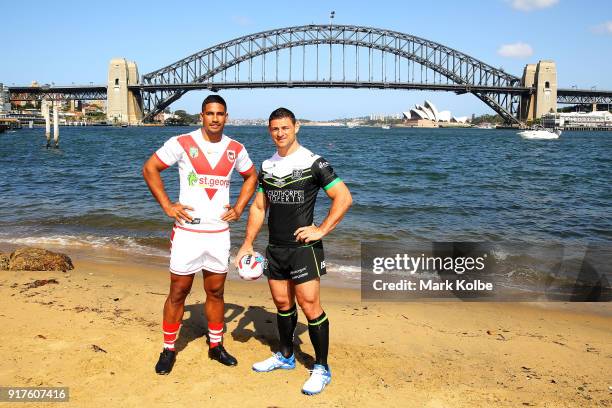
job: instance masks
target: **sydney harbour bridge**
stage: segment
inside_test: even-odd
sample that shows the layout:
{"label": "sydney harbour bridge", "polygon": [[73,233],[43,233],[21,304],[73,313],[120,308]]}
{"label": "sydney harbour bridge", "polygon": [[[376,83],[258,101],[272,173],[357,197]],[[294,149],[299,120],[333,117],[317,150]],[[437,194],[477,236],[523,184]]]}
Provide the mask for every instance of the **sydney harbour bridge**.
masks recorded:
{"label": "sydney harbour bridge", "polygon": [[107,83],[102,85],[70,86],[8,87],[12,100],[79,100],[108,99],[107,115],[126,123],[148,122],[190,90],[207,90],[218,92],[227,89],[254,88],[355,88],[444,91],[460,94],[471,93],[501,116],[507,124],[521,125],[557,108],[557,104],[612,104],[612,92],[592,89],[560,88],[557,84],[556,68],[552,60],[526,66],[522,76],[518,77],[445,45],[412,35],[390,30],[359,26],[330,24],[288,27],[251,34],[218,44],[139,77],[135,63],[120,59],[112,60]]}

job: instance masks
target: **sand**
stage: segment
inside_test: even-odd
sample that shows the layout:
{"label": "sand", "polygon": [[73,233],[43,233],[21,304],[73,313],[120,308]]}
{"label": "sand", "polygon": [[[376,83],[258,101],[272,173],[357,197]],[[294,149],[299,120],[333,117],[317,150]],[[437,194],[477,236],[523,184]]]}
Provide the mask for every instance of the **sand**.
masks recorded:
{"label": "sand", "polygon": [[[227,281],[225,346],[239,361],[238,367],[228,368],[208,359],[204,335],[206,324],[202,314],[203,290],[200,276],[187,300],[184,324],[177,343],[179,352],[173,372],[167,376],[157,376],[153,369],[161,349],[161,311],[169,285],[167,270],[159,263],[128,262],[119,258],[93,261],[73,256],[76,269],[67,273],[0,271],[0,318],[3,332],[0,344],[0,386],[67,386],[70,390],[70,402],[61,406],[90,407],[195,406],[294,407],[304,404],[315,407],[485,407],[500,406],[571,407],[612,406],[612,309],[610,303],[597,305],[439,302],[419,303],[383,303],[361,302],[359,291],[326,287],[322,291],[323,304],[331,324],[330,363],[334,379],[322,395],[308,397],[299,393],[314,357],[304,316],[300,314],[296,336],[298,364],[294,371],[254,373],[250,364],[268,357],[277,344],[275,310],[265,282]],[[58,283],[28,289],[27,284],[37,279],[56,279]],[[50,403],[37,403],[30,406],[58,406]]]}

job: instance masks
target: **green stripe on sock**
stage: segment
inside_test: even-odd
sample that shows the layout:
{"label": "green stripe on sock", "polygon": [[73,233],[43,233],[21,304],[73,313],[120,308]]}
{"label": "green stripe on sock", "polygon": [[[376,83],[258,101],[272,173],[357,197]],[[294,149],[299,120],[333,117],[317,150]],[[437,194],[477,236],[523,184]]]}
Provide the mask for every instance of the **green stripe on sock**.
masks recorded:
{"label": "green stripe on sock", "polygon": [[320,321],[312,322],[314,323],[309,322],[308,324],[311,326],[316,326],[321,324],[327,320],[328,318],[328,317],[326,314]]}
{"label": "green stripe on sock", "polygon": [[278,311],[277,314],[283,317],[287,317],[292,315],[296,313],[296,311],[295,309],[289,312],[286,312],[286,313]]}

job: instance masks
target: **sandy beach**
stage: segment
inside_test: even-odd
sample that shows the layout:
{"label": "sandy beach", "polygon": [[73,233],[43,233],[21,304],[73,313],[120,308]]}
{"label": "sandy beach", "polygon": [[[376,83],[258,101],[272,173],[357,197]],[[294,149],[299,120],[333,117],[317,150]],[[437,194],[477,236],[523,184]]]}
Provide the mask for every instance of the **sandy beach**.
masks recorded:
{"label": "sandy beach", "polygon": [[[169,376],[157,376],[153,369],[161,348],[161,311],[169,284],[163,261],[150,263],[118,256],[89,260],[83,255],[71,254],[76,268],[69,272],[0,272],[0,319],[4,332],[0,346],[0,383],[4,386],[65,386],[70,388],[70,402],[65,406],[86,407],[109,406],[196,406],[211,405],[259,407],[293,407],[299,405],[345,407],[479,407],[504,406],[567,407],[612,406],[612,321],[610,304],[433,303],[383,303],[361,302],[359,291],[326,287],[322,291],[323,305],[331,321],[330,363],[334,380],[321,396],[306,397],[299,392],[313,359],[305,318],[301,313],[296,335],[298,365],[296,370],[261,374],[251,371],[251,363],[267,357],[276,346],[275,310],[265,281],[248,282],[229,280],[226,287],[226,347],[239,359],[238,367],[228,368],[208,359],[206,352],[202,280],[198,276],[187,302],[184,324],[177,343],[179,352],[175,368]],[[58,282],[36,287],[27,286],[36,279],[54,279]],[[52,406],[56,403],[36,403],[31,406]]]}

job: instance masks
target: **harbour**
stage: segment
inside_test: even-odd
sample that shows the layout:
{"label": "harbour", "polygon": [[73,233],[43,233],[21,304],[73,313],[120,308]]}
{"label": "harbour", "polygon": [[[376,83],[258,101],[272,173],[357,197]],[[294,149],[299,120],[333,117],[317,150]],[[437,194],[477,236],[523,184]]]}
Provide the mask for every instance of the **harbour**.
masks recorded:
{"label": "harbour", "polygon": [[[522,140],[514,130],[444,129],[315,127],[311,125],[300,130],[301,143],[327,159],[354,194],[356,204],[326,244],[332,273],[340,277],[343,285],[355,285],[359,278],[360,242],[370,240],[444,241],[557,242],[570,248],[589,242],[611,243],[612,219],[607,210],[612,204],[608,188],[612,162],[607,152],[612,151],[612,139],[592,132],[565,131],[560,139],[552,141]],[[191,130],[183,127],[63,127],[61,149],[46,150],[44,129],[36,128],[6,134],[0,147],[0,165],[6,170],[0,188],[6,192],[0,214],[0,241],[7,243],[63,244],[68,248],[98,246],[141,255],[152,254],[164,258],[168,253],[168,235],[171,224],[151,199],[139,171],[146,158],[170,137]],[[254,163],[260,163],[273,152],[266,127],[261,126],[227,126],[226,133],[244,143]],[[163,173],[171,197],[177,197],[174,169]],[[245,215],[233,227],[234,249],[244,232],[246,219]],[[318,223],[325,214],[325,199],[321,197],[315,211]],[[232,200],[236,197],[237,187],[232,183]],[[478,163],[478,176],[473,171],[474,163]]]}

